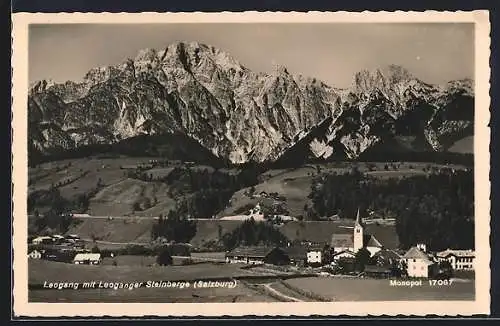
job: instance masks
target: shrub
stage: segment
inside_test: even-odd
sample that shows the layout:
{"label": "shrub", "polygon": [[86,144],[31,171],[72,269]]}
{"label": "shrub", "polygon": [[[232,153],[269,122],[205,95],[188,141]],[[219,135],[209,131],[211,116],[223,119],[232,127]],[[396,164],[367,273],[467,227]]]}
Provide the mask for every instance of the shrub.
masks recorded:
{"label": "shrub", "polygon": [[172,265],[173,263],[173,259],[168,249],[167,248],[163,248],[160,252],[157,257],[157,264],[161,266]]}

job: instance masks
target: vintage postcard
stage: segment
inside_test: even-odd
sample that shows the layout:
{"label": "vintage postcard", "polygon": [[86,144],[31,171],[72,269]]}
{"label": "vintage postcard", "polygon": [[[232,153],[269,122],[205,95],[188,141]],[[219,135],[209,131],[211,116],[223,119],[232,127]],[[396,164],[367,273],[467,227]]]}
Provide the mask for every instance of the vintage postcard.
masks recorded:
{"label": "vintage postcard", "polygon": [[490,312],[489,85],[490,28],[488,11],[454,12],[428,12],[188,13],[103,13],[13,14],[13,179],[14,313],[18,316],[62,317],[111,316],[322,316],[411,315],[468,316]]}

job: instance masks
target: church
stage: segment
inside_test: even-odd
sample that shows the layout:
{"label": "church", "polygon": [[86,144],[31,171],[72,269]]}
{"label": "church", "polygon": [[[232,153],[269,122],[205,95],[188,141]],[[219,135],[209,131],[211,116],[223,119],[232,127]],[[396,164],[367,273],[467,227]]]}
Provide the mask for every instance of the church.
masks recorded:
{"label": "church", "polygon": [[334,252],[334,257],[338,258],[343,257],[353,257],[361,248],[365,248],[369,251],[371,256],[382,250],[383,246],[375,237],[374,235],[366,233],[364,225],[358,209],[354,226],[350,232],[337,232],[332,235],[331,246]]}

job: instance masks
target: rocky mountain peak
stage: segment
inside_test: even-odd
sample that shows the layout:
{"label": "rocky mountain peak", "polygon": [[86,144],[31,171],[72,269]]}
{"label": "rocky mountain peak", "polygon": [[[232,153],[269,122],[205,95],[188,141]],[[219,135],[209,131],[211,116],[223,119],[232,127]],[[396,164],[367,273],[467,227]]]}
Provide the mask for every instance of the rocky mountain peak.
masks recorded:
{"label": "rocky mountain peak", "polygon": [[31,83],[30,88],[30,93],[34,92],[35,93],[43,92],[47,90],[56,84],[53,80],[49,79],[46,79],[42,80]]}
{"label": "rocky mountain peak", "polygon": [[448,82],[445,87],[447,91],[452,92],[460,92],[468,96],[474,96],[474,83],[472,79],[468,78],[463,78],[465,79],[456,80]]}
{"label": "rocky mountain peak", "polygon": [[354,87],[359,92],[371,92],[375,90],[385,90],[393,88],[398,85],[407,84],[413,81],[416,82],[417,80],[409,71],[402,67],[397,65],[386,65],[388,66],[379,67],[372,70],[363,70],[355,74],[354,79]]}
{"label": "rocky mountain peak", "polygon": [[[356,158],[365,151],[391,137],[399,137],[400,133],[431,143],[433,149],[442,149],[456,135],[463,135],[471,125],[470,114],[457,114],[457,107],[470,106],[473,90],[471,80],[452,81],[442,88],[423,83],[401,66],[391,65],[370,70],[363,70],[355,74],[353,88],[337,89],[316,78],[292,74],[285,66],[277,65],[269,74],[250,71],[226,52],[213,46],[197,42],[175,42],[161,50],[147,49],[138,52],[135,57],[113,66],[92,68],[84,77],[82,83],[68,82],[59,84],[44,80],[33,84],[28,97],[31,147],[43,153],[93,144],[111,144],[123,139],[144,135],[179,133],[196,142],[218,157],[237,162],[276,160],[295,148],[297,143],[309,151],[303,154],[325,158],[343,152],[350,158]],[[421,126],[428,126],[424,133]]]}

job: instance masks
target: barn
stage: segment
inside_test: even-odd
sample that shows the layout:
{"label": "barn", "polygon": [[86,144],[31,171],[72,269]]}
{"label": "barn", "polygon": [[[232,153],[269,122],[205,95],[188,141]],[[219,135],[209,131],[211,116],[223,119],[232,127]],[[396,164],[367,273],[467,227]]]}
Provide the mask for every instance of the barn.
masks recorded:
{"label": "barn", "polygon": [[278,247],[256,246],[250,246],[246,247],[238,247],[226,253],[225,258],[227,263],[234,263],[257,264],[265,264],[282,265],[289,264],[290,258],[283,249]]}

